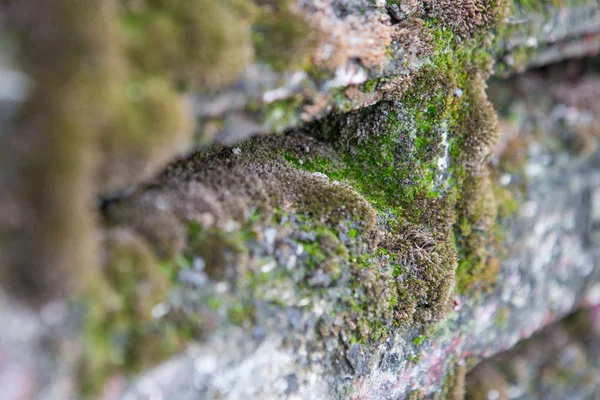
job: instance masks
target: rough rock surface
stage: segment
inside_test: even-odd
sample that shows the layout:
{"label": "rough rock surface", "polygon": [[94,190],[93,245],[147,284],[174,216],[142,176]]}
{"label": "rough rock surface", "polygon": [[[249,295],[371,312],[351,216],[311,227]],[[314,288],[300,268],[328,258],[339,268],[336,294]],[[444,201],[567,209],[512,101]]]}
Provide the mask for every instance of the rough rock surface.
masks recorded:
{"label": "rough rock surface", "polygon": [[542,399],[573,398],[581,399],[597,397],[600,389],[598,385],[598,309],[594,308],[590,311],[580,311],[564,320],[545,329],[528,339],[518,344],[515,348],[491,358],[478,365],[466,378],[467,390],[466,397],[471,399],[495,397],[499,399],[515,399],[538,398]]}
{"label": "rough rock surface", "polygon": [[[573,85],[584,85],[591,90],[600,80],[593,75],[582,77],[580,83],[570,84],[566,80],[554,81],[540,72],[519,77],[517,82],[502,82],[489,90],[508,91],[512,84],[515,88],[502,108],[510,111],[510,122],[503,119],[498,154],[489,161],[500,164],[502,155],[509,151],[524,152],[524,163],[518,171],[504,171],[496,177],[506,188],[521,186],[516,216],[506,221],[502,255],[495,285],[477,294],[456,295],[453,310],[444,320],[425,329],[415,328],[400,329],[379,343],[351,344],[337,361],[330,353],[311,349],[315,338],[311,335],[316,313],[322,313],[319,303],[299,301],[300,307],[289,308],[258,317],[261,333],[254,343],[245,348],[230,349],[240,333],[235,330],[227,335],[217,335],[155,371],[150,380],[159,382],[163,374],[178,376],[176,384],[155,385],[153,390],[166,396],[224,396],[235,399],[240,396],[318,398],[345,397],[367,399],[402,398],[410,394],[430,396],[436,393],[447,393],[453,370],[509,348],[548,324],[562,318],[581,305],[594,305],[599,303],[600,278],[594,268],[598,261],[597,222],[600,175],[596,167],[599,162],[595,139],[585,136],[599,132],[593,127],[598,123],[591,94],[582,89],[573,91]],[[578,140],[587,140],[583,153],[569,151]],[[143,378],[133,391],[140,394],[146,390]],[[555,95],[557,99],[540,105],[538,98],[550,99]],[[324,360],[334,358],[329,368]],[[270,318],[279,322],[269,327]]]}
{"label": "rough rock surface", "polygon": [[[290,398],[462,398],[466,373],[478,362],[508,348],[579,307],[600,304],[600,277],[596,267],[600,237],[599,75],[597,59],[577,60],[548,67],[548,63],[597,53],[600,12],[597,1],[513,2],[486,0],[445,1],[281,0],[108,1],[101,3],[52,0],[40,7],[30,0],[5,2],[0,8],[0,74],[7,77],[0,86],[0,254],[2,292],[0,298],[0,384],[9,398]],[[192,153],[184,152],[201,143],[212,145]],[[479,371],[466,378],[475,388]]]}

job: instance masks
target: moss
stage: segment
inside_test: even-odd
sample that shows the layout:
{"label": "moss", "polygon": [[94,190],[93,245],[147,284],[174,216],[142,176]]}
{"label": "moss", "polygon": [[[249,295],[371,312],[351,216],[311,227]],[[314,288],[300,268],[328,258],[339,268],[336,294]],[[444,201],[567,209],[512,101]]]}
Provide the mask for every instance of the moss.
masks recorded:
{"label": "moss", "polygon": [[361,84],[361,90],[368,93],[374,92],[377,87],[379,80],[377,79],[372,79],[374,80],[369,80]]}
{"label": "moss", "polygon": [[425,337],[421,335],[413,339],[412,341],[415,346],[419,347],[421,344],[425,339]]}
{"label": "moss", "polygon": [[[186,231],[175,215],[171,212],[160,210],[155,210],[153,206],[149,204],[138,204],[134,205],[130,202],[124,201],[117,204],[111,203],[105,205],[104,214],[104,224],[109,227],[126,226],[131,229],[133,229],[150,244],[157,258],[163,261],[173,259],[182,253],[186,239]],[[152,218],[147,218],[151,211]]]}
{"label": "moss", "polygon": [[222,280],[226,278],[233,279],[235,273],[231,269],[231,267],[242,263],[245,256],[246,249],[239,231],[228,233],[220,229],[214,227],[202,231],[198,236],[188,243],[184,254],[188,254],[190,258],[193,257],[200,257],[204,262],[205,266],[205,270],[210,277],[216,280]]}
{"label": "moss", "polygon": [[[215,87],[234,78],[245,62],[249,47],[249,26],[244,15],[223,4],[210,1],[180,2],[106,2],[101,5],[85,5],[68,0],[55,0],[30,16],[31,5],[25,2],[11,8],[10,27],[19,43],[22,67],[36,83],[22,111],[13,136],[26,145],[18,145],[15,138],[5,147],[24,150],[2,157],[21,178],[28,185],[7,188],[18,207],[33,218],[14,232],[2,236],[5,271],[3,282],[15,292],[39,293],[40,299],[73,291],[77,283],[86,280],[77,273],[87,268],[70,269],[71,265],[95,265],[96,259],[94,195],[124,188],[163,165],[187,141],[191,125],[188,110],[177,91],[183,81]],[[44,37],[27,24],[60,27],[55,35]],[[22,251],[30,246],[40,249],[34,253]],[[35,270],[24,265],[36,265]]]}
{"label": "moss", "polygon": [[509,188],[501,186],[493,182],[492,187],[493,193],[497,206],[497,211],[499,219],[504,219],[509,218],[515,215],[518,210],[519,204],[514,193]]}
{"label": "moss", "polygon": [[250,27],[250,15],[244,15],[242,7],[235,7],[235,1],[216,2],[209,0],[177,1],[153,0],[139,2],[127,1],[123,3],[124,12],[121,18],[121,24],[129,56],[140,73],[152,75],[168,76],[170,80],[186,86],[191,85],[216,88],[232,82],[251,58]]}
{"label": "moss", "polygon": [[463,400],[466,392],[465,387],[465,380],[468,369],[467,371],[466,365],[457,364],[451,374],[447,375],[444,382],[441,398],[449,400]]}
{"label": "moss", "polygon": [[292,11],[289,0],[268,0],[259,2],[259,14],[253,27],[252,37],[258,59],[265,62],[276,70],[280,71],[308,67],[310,60],[310,55],[315,44],[311,34],[311,27],[306,20]]}
{"label": "moss", "polygon": [[[287,157],[290,162],[301,168],[325,174],[332,179],[348,182],[384,215],[389,215],[387,224],[392,231],[379,233],[381,256],[368,257],[358,255],[350,285],[356,282],[355,291],[346,308],[353,310],[345,315],[350,325],[358,327],[358,341],[383,334],[395,318],[397,324],[409,323],[414,320],[429,321],[438,318],[445,312],[444,306],[452,287],[452,274],[455,257],[449,230],[452,218],[452,210],[448,208],[447,197],[435,190],[433,183],[433,161],[440,147],[435,141],[434,121],[407,122],[391,116],[400,111],[404,117],[412,115],[411,111],[420,109],[422,104],[414,99],[409,110],[396,109],[391,104],[381,105],[376,109],[357,112],[347,119],[348,125],[330,125],[326,122],[315,127],[312,134],[334,143],[343,143],[338,152],[340,158],[305,157],[300,160]],[[358,126],[368,127],[364,131],[373,132],[373,136],[351,137]],[[441,282],[434,291],[429,282]],[[411,130],[419,132],[412,139]],[[378,298],[376,305],[368,299]]]}
{"label": "moss", "polygon": [[445,0],[440,1],[424,1],[424,16],[429,19],[433,19],[438,23],[453,30],[458,35],[464,38],[477,37],[488,34],[489,30],[501,22],[508,6],[509,2],[505,0],[463,0],[459,1]]}
{"label": "moss", "polygon": [[[496,204],[493,195],[491,183],[486,166],[482,164],[488,151],[495,140],[496,134],[496,118],[490,103],[485,99],[484,86],[482,76],[476,76],[466,82],[465,92],[470,100],[470,107],[467,111],[461,129],[464,135],[458,138],[455,147],[460,150],[454,152],[458,162],[465,167],[457,172],[457,178],[462,180],[458,195],[460,200],[457,205],[457,217],[461,224],[454,232],[461,261],[458,272],[457,279],[459,290],[463,291],[471,286],[475,282],[481,281],[481,275],[486,270],[488,247],[492,238],[490,233],[497,214]],[[465,225],[470,225],[471,229],[465,229]],[[479,137],[475,136],[471,132],[477,132]]]}
{"label": "moss", "polygon": [[[204,229],[196,221],[188,224],[188,236],[184,249],[173,258],[161,264],[157,257],[157,251],[150,246],[147,238],[130,228],[119,226],[106,230],[104,268],[89,281],[81,299],[85,307],[85,317],[83,323],[83,353],[79,363],[79,381],[82,394],[92,396],[99,391],[107,378],[116,373],[132,374],[148,368],[183,349],[188,342],[202,338],[213,331],[219,323],[218,316],[224,313],[229,322],[245,326],[253,319],[254,311],[253,295],[256,287],[267,283],[268,276],[245,271],[238,277],[232,267],[239,263],[240,239],[249,240],[249,236],[241,231],[226,233],[216,228]],[[215,279],[238,280],[239,296],[217,294],[213,291],[196,294],[193,307],[169,302],[169,294],[174,284],[185,285],[174,278],[183,269],[195,269],[197,257],[202,257],[205,272]]]}
{"label": "moss", "polygon": [[299,96],[276,101],[265,106],[264,115],[264,123],[267,128],[275,132],[281,133],[290,126],[292,126],[299,122],[299,116],[297,111],[302,104],[302,98]]}
{"label": "moss", "polygon": [[85,294],[86,302],[85,323],[83,333],[83,355],[79,370],[81,387],[84,393],[91,394],[100,389],[106,377],[120,370],[134,372],[151,365],[181,347],[174,333],[165,327],[161,329],[154,324],[152,316],[152,308],[165,298],[170,285],[167,276],[158,268],[157,261],[149,247],[132,232],[122,229],[107,232],[105,267],[95,279],[89,281]]}
{"label": "moss", "polygon": [[238,325],[243,325],[245,321],[251,320],[254,308],[249,305],[241,302],[238,302],[233,305],[227,312],[228,317],[231,322]]}
{"label": "moss", "polygon": [[[366,265],[353,265],[353,276],[357,283],[346,307],[354,311],[344,314],[350,326],[358,328],[358,335],[352,335],[352,341],[371,337],[371,326],[379,333],[382,327],[416,321],[424,322],[437,319],[445,314],[447,301],[453,288],[453,276],[456,268],[461,291],[468,290],[470,282],[492,281],[498,267],[497,259],[488,257],[487,247],[493,239],[489,233],[496,217],[491,185],[483,163],[496,134],[495,114],[485,96],[483,82],[489,72],[490,60],[484,49],[477,48],[478,42],[459,43],[451,31],[438,28],[433,24],[429,26],[434,46],[434,55],[429,66],[414,80],[416,86],[401,97],[398,103],[381,103],[375,108],[352,113],[347,117],[337,116],[319,123],[309,129],[311,135],[334,146],[337,156],[315,154],[296,158],[289,155],[285,158],[295,167],[324,174],[331,179],[347,182],[368,200],[383,218],[387,233],[380,233],[377,248],[386,250],[385,257],[359,255],[353,259],[366,260]],[[449,186],[439,186],[435,177],[439,174],[437,160],[443,153],[442,132],[448,132],[451,177]],[[460,88],[464,96],[455,96],[455,88]],[[456,267],[457,250],[461,261]],[[378,298],[377,304],[372,303],[369,298]],[[454,220],[461,221],[451,230]]]}
{"label": "moss", "polygon": [[148,168],[148,163],[158,166],[165,164],[187,139],[192,127],[190,111],[185,104],[183,98],[175,90],[172,83],[162,77],[146,77],[132,80],[126,84],[125,89],[121,88],[125,95],[115,96],[111,105],[113,117],[103,128],[104,133],[98,142],[104,155],[99,175],[100,180],[105,183],[103,192],[125,187],[134,180],[135,171],[143,171]]}
{"label": "moss", "polygon": [[[2,285],[29,303],[38,303],[76,290],[84,280],[89,269],[97,260],[97,246],[93,234],[95,227],[93,208],[95,185],[96,161],[99,156],[97,141],[102,131],[102,122],[108,117],[103,104],[110,101],[109,87],[113,84],[112,74],[116,72],[111,64],[115,45],[111,40],[113,9],[109,4],[98,5],[64,0],[47,2],[41,9],[35,1],[23,1],[8,8],[7,25],[18,42],[20,67],[35,82],[27,100],[21,107],[13,130],[3,136],[0,157],[2,190],[7,200],[12,215],[22,215],[12,229],[6,231],[4,226],[0,228]],[[42,35],[45,29],[52,29],[54,35]]]}
{"label": "moss", "polygon": [[[491,59],[474,34],[487,29],[495,14],[458,37],[444,21],[427,23],[433,54],[419,74],[414,77],[414,86],[400,95],[359,111],[327,117],[298,131],[275,137],[253,138],[232,148],[216,146],[172,163],[158,178],[126,197],[104,206],[103,213],[108,225],[133,231],[153,248],[143,260],[190,267],[200,258],[212,279],[236,282],[231,293],[205,299],[208,309],[226,310],[230,322],[244,325],[253,319],[255,300],[266,298],[259,293],[264,287],[291,280],[303,296],[323,297],[332,303],[332,315],[319,323],[321,334],[338,336],[344,344],[380,339],[395,327],[437,321],[445,316],[456,279],[461,292],[491,280],[498,268],[497,258],[488,251],[494,238],[491,231],[498,214],[485,161],[495,137],[496,119],[484,92]],[[305,248],[293,272],[262,272],[260,262],[248,263],[248,259],[264,256],[267,264],[275,258],[252,245],[264,227],[275,225]],[[272,103],[270,113],[274,126],[286,125],[291,110],[299,105],[294,100]],[[279,16],[289,11],[285,2],[266,2],[261,10]],[[350,289],[335,299],[327,298],[328,286]],[[154,61],[137,66],[149,76],[154,73]],[[109,337],[119,327],[108,324],[100,337]],[[290,39],[284,36],[274,38],[278,45],[288,45]],[[102,372],[113,364],[105,360],[99,368]],[[275,29],[270,21],[256,29]],[[118,272],[126,278],[131,269]],[[279,298],[272,303],[286,305]]]}

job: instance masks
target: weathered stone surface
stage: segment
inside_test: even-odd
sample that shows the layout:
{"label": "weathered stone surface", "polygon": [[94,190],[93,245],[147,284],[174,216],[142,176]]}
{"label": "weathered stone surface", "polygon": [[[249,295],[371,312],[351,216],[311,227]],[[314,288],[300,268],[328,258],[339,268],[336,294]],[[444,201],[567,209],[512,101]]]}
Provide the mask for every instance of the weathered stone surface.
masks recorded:
{"label": "weathered stone surface", "polygon": [[546,65],[568,59],[596,55],[599,49],[600,8],[596,1],[575,1],[562,2],[556,5],[533,2],[514,2],[504,27],[500,28],[497,43],[497,59],[500,63],[498,70],[499,74],[506,75],[524,71],[528,68]]}
{"label": "weathered stone surface", "polygon": [[[6,195],[0,206],[2,218],[11,221],[1,231],[8,274],[21,275],[10,286],[15,291],[34,286],[41,297],[52,297],[77,288],[76,272],[67,265],[98,263],[102,256],[98,241],[93,238],[96,227],[93,211],[95,196],[116,196],[162,168],[169,159],[205,143],[231,143],[254,135],[281,132],[336,112],[346,112],[390,100],[414,86],[413,78],[436,65],[442,41],[477,42],[484,48],[490,44],[492,29],[508,18],[508,24],[499,33],[492,52],[504,63],[501,73],[597,52],[598,4],[593,1],[563,1],[541,6],[524,2],[470,0],[457,3],[424,1],[344,1],[230,0],[217,4],[209,0],[170,3],[163,1],[114,1],[82,8],[66,0],[58,0],[39,9],[34,3],[9,1],[0,9],[4,45],[3,59],[10,58],[15,87],[5,86],[9,96],[22,96],[3,101],[2,114],[15,114],[3,127],[3,171],[13,171],[0,177]],[[37,257],[24,251],[25,243],[37,243]],[[38,264],[37,273],[27,274],[21,265]],[[32,182],[36,189],[32,192],[24,182]],[[192,136],[192,121],[198,122]],[[61,27],[56,32],[46,26]],[[46,199],[39,203],[37,193]],[[54,108],[51,119],[46,112]]]}
{"label": "weathered stone surface", "polygon": [[[524,152],[524,164],[516,170],[505,169],[497,177],[500,184],[510,188],[521,186],[516,217],[506,220],[502,256],[496,282],[487,290],[455,296],[453,310],[445,319],[427,328],[396,329],[383,341],[363,344],[355,343],[345,348],[335,346],[325,351],[313,348],[316,339],[310,333],[316,315],[322,314],[322,302],[298,300],[302,316],[294,323],[282,311],[256,315],[256,321],[267,333],[245,350],[227,348],[236,342],[236,329],[228,335],[216,335],[154,374],[162,375],[170,367],[182,381],[172,387],[154,389],[168,397],[184,388],[191,398],[200,394],[209,397],[219,395],[232,398],[243,396],[285,398],[290,390],[285,377],[295,375],[294,387],[297,398],[325,398],[340,397],[384,399],[402,398],[415,391],[426,396],[448,392],[444,385],[458,366],[475,362],[510,347],[548,324],[561,318],[581,305],[597,304],[600,279],[594,267],[598,261],[594,217],[600,174],[595,167],[600,160],[595,147],[597,132],[596,102],[585,101],[593,97],[584,90],[576,90],[564,80],[556,82],[534,72],[509,83],[499,83],[489,91],[513,91],[501,108],[510,111],[510,120],[503,120],[499,148],[490,163],[504,165],[510,152]],[[588,140],[583,154],[569,151],[570,144],[581,139],[580,134]],[[599,78],[592,75],[581,79],[586,88],[596,87]],[[247,384],[232,385],[246,379],[247,374],[257,378]],[[141,382],[131,390],[139,395],[144,390]],[[285,329],[280,322],[288,320],[290,325]],[[187,392],[193,381],[197,388]],[[278,322],[269,329],[271,318]]]}
{"label": "weathered stone surface", "polygon": [[[180,276],[183,287],[175,291],[164,305],[154,307],[153,314],[161,318],[186,304],[198,306],[213,293],[222,297],[214,315],[218,328],[207,328],[204,338],[170,361],[143,375],[127,389],[123,380],[115,377],[104,389],[114,397],[125,390],[136,399],[159,394],[166,398],[211,398],[218,395],[227,398],[402,398],[411,393],[427,396],[448,392],[452,374],[514,344],[581,305],[597,304],[600,281],[594,268],[598,258],[596,241],[597,188],[600,183],[596,146],[597,124],[594,97],[599,80],[593,73],[580,78],[580,90],[572,90],[574,86],[551,71],[526,74],[509,82],[499,82],[488,89],[501,111],[501,137],[490,163],[497,166],[499,172],[492,175],[501,185],[513,190],[519,205],[516,216],[502,220],[506,231],[497,279],[491,286],[456,296],[452,302],[452,309],[445,319],[425,327],[404,326],[392,329],[385,340],[344,345],[340,338],[321,336],[318,321],[331,310],[331,299],[344,294],[340,287],[330,287],[316,296],[296,287],[304,278],[291,287],[285,281],[261,283],[252,293],[254,310],[249,320],[241,315],[240,326],[232,325],[226,311],[231,287],[227,280],[216,283],[199,264]],[[301,268],[304,249],[289,229],[277,225],[263,229],[248,243],[250,251],[242,263],[237,259],[232,265],[274,273],[281,270]],[[12,356],[32,371],[46,371],[44,358],[33,361],[25,356],[37,348],[31,345],[47,336],[65,316],[59,304],[54,312],[48,308],[37,317],[13,309],[4,320],[30,321],[34,335],[18,337],[4,336],[2,349],[20,348],[19,355]],[[57,376],[73,374],[72,365],[62,363],[46,380],[43,393],[65,393]],[[230,158],[237,157],[249,149],[242,147],[222,150],[231,152]],[[160,206],[166,210],[172,202],[165,196]],[[159,185],[150,191],[159,194],[166,187]],[[249,289],[242,286],[235,290],[239,296]],[[309,230],[305,243],[315,240]],[[166,173],[163,178],[167,189],[170,175]],[[183,187],[177,182],[174,186],[179,194]],[[8,313],[9,303],[4,303],[3,313]],[[196,170],[188,162],[192,178]],[[18,372],[23,380],[29,376]],[[15,347],[21,340],[27,344]],[[190,204],[183,198],[180,204]]]}
{"label": "weathered stone surface", "polygon": [[515,348],[491,358],[476,367],[467,377],[467,398],[475,399],[488,397],[517,399],[536,398],[544,399],[573,398],[581,399],[597,397],[600,389],[598,385],[598,310],[596,306],[588,311],[581,311],[556,324],[551,325],[529,339],[518,344]]}
{"label": "weathered stone surface", "polygon": [[[472,18],[468,10],[479,7],[491,7],[492,2],[465,1],[457,3],[445,2],[432,6],[435,2],[399,1],[373,1],[341,2],[329,1],[304,1],[299,9],[300,17],[312,22],[320,40],[313,57],[314,68],[323,70],[319,76],[296,70],[279,73],[270,69],[268,65],[253,65],[242,73],[241,83],[230,89],[223,89],[219,93],[199,94],[195,96],[196,110],[200,119],[214,140],[221,143],[230,143],[254,134],[274,131],[280,132],[335,111],[347,111],[368,106],[409,85],[416,71],[430,62],[432,54],[431,37],[426,21],[430,18],[446,18],[447,25],[458,37],[468,37],[476,31],[489,28],[489,21],[464,22]],[[498,30],[494,48],[498,74],[507,75],[570,58],[595,55],[600,48],[600,8],[596,0],[574,0],[551,3],[514,1],[505,17],[505,25]],[[247,104],[261,104],[267,112],[256,114]],[[211,128],[213,119],[219,121],[220,128]],[[469,28],[460,24],[475,24]]]}
{"label": "weathered stone surface", "polygon": [[[538,7],[522,1],[510,5],[500,1],[223,1],[161,1],[88,3],[54,0],[38,10],[32,0],[2,5],[1,72],[15,81],[0,91],[2,134],[0,183],[7,194],[0,199],[1,319],[10,326],[0,334],[0,379],[11,396],[134,398],[384,398],[461,397],[465,372],[480,360],[505,349],[582,305],[600,304],[597,262],[600,231],[598,84],[596,61],[578,61],[495,81],[485,91],[495,58],[500,76],[597,51],[598,9],[597,2],[559,2]],[[188,140],[184,106],[190,100],[199,121],[196,138]],[[224,142],[172,160],[182,146]],[[35,311],[23,306],[23,298],[41,307]],[[170,158],[171,163],[158,174],[152,173]],[[495,101],[498,118],[487,96]]]}

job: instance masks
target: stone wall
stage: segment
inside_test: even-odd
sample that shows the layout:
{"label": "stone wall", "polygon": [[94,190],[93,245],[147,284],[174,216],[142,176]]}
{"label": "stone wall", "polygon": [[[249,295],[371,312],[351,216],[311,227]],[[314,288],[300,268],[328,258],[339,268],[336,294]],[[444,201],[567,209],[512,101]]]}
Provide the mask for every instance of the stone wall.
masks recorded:
{"label": "stone wall", "polygon": [[[42,398],[86,397],[241,398],[463,398],[465,373],[482,360],[508,348],[579,307],[600,304],[597,263],[600,216],[597,101],[600,90],[597,61],[569,59],[595,55],[599,48],[600,8],[595,1],[544,2],[485,0],[444,1],[282,0],[109,1],[101,3],[52,0],[41,6],[34,1],[11,1],[1,6],[0,87],[0,259],[3,286],[0,315],[8,328],[0,334],[0,356],[11,361],[0,372],[9,394]],[[478,371],[466,379],[476,388]]]}

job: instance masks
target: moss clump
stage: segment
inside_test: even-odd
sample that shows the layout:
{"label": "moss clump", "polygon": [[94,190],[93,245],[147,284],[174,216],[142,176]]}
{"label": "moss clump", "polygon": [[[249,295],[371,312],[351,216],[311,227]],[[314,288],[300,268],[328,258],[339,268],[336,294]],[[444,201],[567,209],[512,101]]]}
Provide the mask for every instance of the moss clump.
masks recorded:
{"label": "moss clump", "polygon": [[[109,225],[134,232],[156,251],[142,257],[118,254],[114,265],[156,264],[154,258],[166,263],[178,263],[187,269],[199,259],[212,279],[238,281],[227,314],[230,321],[243,325],[254,317],[252,294],[269,283],[270,274],[247,261],[267,251],[247,247],[255,235],[244,234],[247,220],[255,233],[285,214],[288,225],[280,228],[305,248],[294,271],[281,276],[298,284],[299,293],[321,296],[333,305],[334,311],[320,323],[320,333],[338,335],[344,343],[379,339],[394,327],[437,321],[445,315],[456,278],[462,291],[496,271],[498,261],[489,256],[490,228],[497,215],[490,183],[484,163],[495,136],[495,115],[483,92],[491,60],[476,38],[457,37],[450,28],[431,22],[425,26],[431,36],[433,55],[419,75],[414,77],[412,90],[368,108],[347,114],[331,116],[286,136],[255,138],[233,147],[216,146],[172,163],[161,175],[125,198],[106,204],[102,211]],[[105,375],[116,363],[104,358],[94,375]],[[99,337],[108,337],[122,329],[118,324],[104,323],[107,328]],[[118,267],[115,273],[127,282],[133,267]],[[285,3],[264,4],[272,13],[284,13]],[[154,61],[139,65],[139,70],[152,75]],[[344,294],[334,298],[327,297],[329,288],[343,289]],[[226,302],[213,298],[206,304],[219,310]],[[143,328],[131,326],[125,329],[134,333]],[[299,233],[315,233],[309,239]],[[137,294],[129,295],[135,304]],[[128,316],[137,310],[124,310]]]}
{"label": "moss clump", "polygon": [[191,85],[216,88],[231,82],[252,57],[251,49],[249,16],[244,14],[244,7],[234,7],[236,2],[204,0],[178,0],[174,1],[156,0],[123,2],[124,13],[121,19],[121,26],[124,34],[126,47],[130,58],[139,71],[145,74],[167,76],[174,82],[184,85]]}
{"label": "moss clump", "polygon": [[157,258],[162,261],[173,259],[177,257],[184,249],[186,241],[186,230],[177,217],[171,212],[163,210],[159,210],[146,198],[134,205],[130,201],[125,200],[116,205],[109,202],[104,205],[104,222],[107,227],[112,228],[122,226],[126,226],[131,228],[149,244]]}
{"label": "moss clump", "polygon": [[307,67],[310,61],[310,55],[316,42],[311,36],[311,27],[307,21],[294,13],[291,8],[289,0],[268,0],[259,2],[259,13],[253,28],[252,37],[258,59],[268,64],[276,70],[281,71],[290,69]]}
{"label": "moss clump", "polygon": [[491,283],[489,279],[495,275],[489,271],[498,264],[492,260],[495,256],[493,246],[495,240],[494,227],[498,211],[486,161],[490,150],[497,137],[497,119],[491,103],[487,99],[485,92],[485,80],[490,74],[491,59],[484,49],[478,47],[478,40],[469,40],[464,43],[457,42],[453,34],[430,23],[430,30],[434,44],[433,66],[442,74],[441,85],[451,88],[460,88],[459,101],[450,102],[448,124],[454,133],[449,137],[450,171],[451,186],[455,188],[456,201],[454,206],[456,214],[453,230],[458,255],[457,282],[458,291],[463,293],[476,287],[485,287]]}
{"label": "moss clump", "polygon": [[435,20],[442,26],[448,27],[461,37],[468,38],[488,34],[489,30],[499,24],[504,16],[509,3],[507,0],[461,0],[457,1],[449,0],[425,0],[423,3],[424,14],[426,18]]}
{"label": "moss clump", "polygon": [[423,322],[435,320],[445,313],[445,306],[452,288],[455,255],[452,235],[450,229],[453,220],[452,193],[443,192],[435,183],[436,160],[443,146],[437,128],[443,122],[444,114],[431,112],[428,122],[421,111],[427,99],[413,99],[403,104],[386,103],[344,117],[338,116],[317,124],[310,129],[312,135],[332,143],[337,157],[314,155],[299,159],[287,158],[297,167],[324,174],[333,179],[347,182],[376,207],[382,220],[367,252],[354,254],[355,261],[350,263],[352,273],[349,284],[353,289],[353,294],[340,309],[346,322],[354,332],[355,339],[366,340],[381,334],[393,324],[405,324],[416,320]]}
{"label": "moss clump", "polygon": [[[27,0],[11,6],[7,17],[8,27],[17,39],[21,66],[34,82],[28,99],[21,109],[13,132],[3,138],[2,172],[3,191],[9,193],[7,206],[28,217],[18,221],[13,230],[0,232],[3,250],[3,284],[14,292],[25,293],[28,301],[42,301],[51,297],[73,292],[86,280],[83,274],[97,263],[97,244],[94,238],[95,222],[95,195],[123,188],[142,177],[146,177],[158,166],[163,164],[185,141],[190,129],[183,103],[171,81],[142,74],[126,56],[126,46],[118,29],[119,7],[112,1],[90,4],[67,0],[45,2],[43,9]],[[46,30],[53,30],[53,35],[41,34]],[[10,179],[3,171],[12,171]]]}
{"label": "moss clump", "polygon": [[103,268],[95,279],[90,279],[85,294],[86,304],[83,334],[83,354],[79,370],[82,393],[91,394],[100,389],[104,381],[109,375],[118,371],[134,372],[150,366],[179,348],[181,344],[174,332],[164,325],[159,327],[153,321],[152,310],[159,302],[164,300],[170,285],[166,274],[161,271],[151,249],[138,237],[130,231],[123,229],[117,229],[106,232],[106,259]]}
{"label": "moss clump", "polygon": [[[485,165],[485,159],[496,137],[496,117],[484,93],[484,82],[489,74],[490,58],[476,40],[460,42],[451,31],[429,24],[434,53],[430,64],[415,80],[414,88],[394,102],[383,102],[374,107],[345,115],[328,118],[306,129],[310,135],[333,146],[333,152],[320,153],[312,151],[307,155],[287,154],[286,159],[294,167],[326,175],[329,179],[348,183],[376,209],[380,219],[367,251],[350,250],[348,264],[351,273],[347,284],[352,288],[352,295],[341,303],[339,315],[349,329],[345,331],[333,322],[329,330],[346,341],[375,339],[391,326],[415,321],[424,322],[436,320],[445,314],[447,302],[454,287],[454,274],[456,269],[461,291],[493,280],[499,262],[488,250],[495,239],[492,228],[497,215],[492,188]],[[440,161],[448,151],[450,168],[446,171]],[[461,263],[457,269],[457,252]]]}
{"label": "moss clump", "polygon": [[[299,240],[303,245],[304,252],[306,256],[306,267],[309,272],[308,279],[309,283],[315,286],[326,286],[340,277],[342,266],[349,258],[349,254],[347,249],[338,237],[338,233],[332,229],[324,226],[312,226],[309,224],[302,227],[307,231],[315,233],[315,241]],[[314,277],[320,274],[324,276],[325,282],[320,282]]]}
{"label": "moss clump", "polygon": [[205,264],[205,270],[210,277],[220,281],[225,279],[232,280],[236,277],[236,271],[231,267],[245,264],[244,259],[247,251],[244,245],[244,238],[239,231],[228,233],[214,227],[207,229],[202,229],[193,235],[188,242],[184,253],[192,257],[201,257]]}
{"label": "moss clump", "polygon": [[[34,81],[29,97],[22,106],[12,131],[2,136],[0,159],[0,179],[5,200],[0,200],[0,209],[11,209],[11,217],[17,218],[13,227],[6,230],[3,223],[0,230],[2,285],[28,302],[36,303],[75,290],[84,279],[90,266],[95,264],[97,247],[92,236],[95,224],[93,211],[96,165],[100,153],[96,143],[102,132],[102,123],[108,116],[104,104],[110,102],[113,68],[111,62],[115,44],[111,40],[113,9],[109,3],[96,4],[65,0],[47,1],[42,8],[34,1],[15,2],[8,7],[7,24],[18,44],[21,67]],[[43,35],[47,31],[52,31],[53,35]]]}
{"label": "moss clump", "polygon": [[96,177],[103,183],[102,192],[106,193],[113,190],[125,187],[131,183],[139,173],[147,175],[151,165],[160,166],[166,163],[173,154],[179,151],[181,146],[188,138],[189,133],[192,129],[191,114],[181,95],[176,92],[171,82],[161,77],[141,77],[121,86],[108,105],[113,111],[112,117],[102,128],[103,134],[99,139],[99,147],[103,153],[102,164]]}

